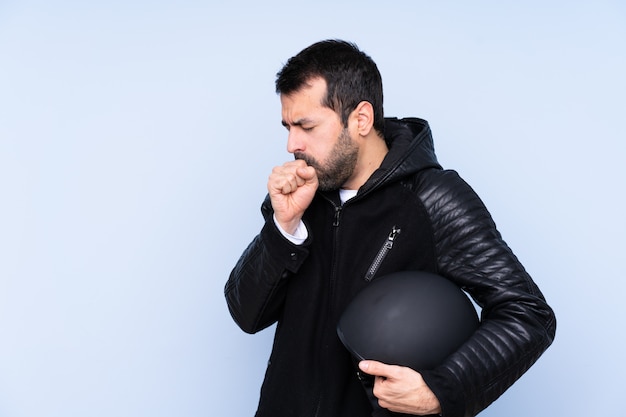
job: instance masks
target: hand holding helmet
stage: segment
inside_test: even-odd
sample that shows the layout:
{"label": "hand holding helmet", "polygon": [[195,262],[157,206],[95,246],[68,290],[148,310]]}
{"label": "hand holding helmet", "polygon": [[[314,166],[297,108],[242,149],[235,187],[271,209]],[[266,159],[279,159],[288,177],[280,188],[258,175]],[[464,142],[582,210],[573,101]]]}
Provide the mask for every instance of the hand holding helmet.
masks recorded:
{"label": "hand holding helmet", "polygon": [[339,338],[356,359],[360,360],[359,369],[370,376],[360,378],[375,410],[382,408],[399,413],[423,415],[441,413],[440,402],[424,381],[418,370],[433,369],[461,346],[478,327],[479,321],[476,311],[468,297],[452,282],[435,274],[417,271],[404,271],[381,277],[375,280],[352,300],[340,318],[337,328]]}

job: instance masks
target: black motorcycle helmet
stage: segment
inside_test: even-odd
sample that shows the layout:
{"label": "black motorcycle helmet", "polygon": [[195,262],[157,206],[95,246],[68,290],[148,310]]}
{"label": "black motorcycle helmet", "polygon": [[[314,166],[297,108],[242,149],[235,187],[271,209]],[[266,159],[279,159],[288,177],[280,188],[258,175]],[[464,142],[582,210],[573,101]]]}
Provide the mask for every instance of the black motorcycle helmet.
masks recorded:
{"label": "black motorcycle helmet", "polygon": [[383,276],[374,280],[352,300],[340,318],[337,328],[338,335],[345,347],[359,360],[369,359],[396,365],[407,366],[415,370],[423,370],[432,369],[442,363],[445,358],[454,352],[469,338],[479,325],[477,313],[472,303],[462,290],[452,282],[436,274],[419,271],[403,271]]}

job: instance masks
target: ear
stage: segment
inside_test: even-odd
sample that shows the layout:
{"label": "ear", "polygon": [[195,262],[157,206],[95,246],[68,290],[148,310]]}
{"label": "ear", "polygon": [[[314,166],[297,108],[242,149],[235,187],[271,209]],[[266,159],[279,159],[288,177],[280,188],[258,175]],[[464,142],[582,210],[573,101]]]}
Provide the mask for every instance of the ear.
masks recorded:
{"label": "ear", "polygon": [[355,117],[357,124],[356,126],[358,134],[362,136],[367,136],[371,131],[373,127],[374,119],[374,113],[373,106],[367,101],[361,101],[357,106],[353,112],[353,117]]}

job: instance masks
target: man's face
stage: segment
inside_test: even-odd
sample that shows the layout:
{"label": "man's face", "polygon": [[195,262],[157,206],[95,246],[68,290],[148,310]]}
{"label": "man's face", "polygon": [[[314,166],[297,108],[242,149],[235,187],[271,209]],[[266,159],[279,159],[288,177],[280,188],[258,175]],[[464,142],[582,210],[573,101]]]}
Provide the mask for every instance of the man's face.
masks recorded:
{"label": "man's face", "polygon": [[288,95],[281,94],[282,114],[282,123],[289,131],[287,149],[297,159],[301,159],[316,169],[320,190],[335,190],[341,188],[353,175],[358,155],[358,146],[353,140],[348,129],[343,127],[338,114],[321,103],[326,94],[326,82],[320,78],[314,78],[308,85],[298,91]]}

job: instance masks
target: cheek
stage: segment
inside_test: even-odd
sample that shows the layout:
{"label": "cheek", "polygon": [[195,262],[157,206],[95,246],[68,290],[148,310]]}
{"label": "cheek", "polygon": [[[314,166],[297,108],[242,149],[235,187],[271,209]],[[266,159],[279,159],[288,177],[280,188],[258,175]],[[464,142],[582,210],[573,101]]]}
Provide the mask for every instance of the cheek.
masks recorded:
{"label": "cheek", "polygon": [[331,128],[327,128],[319,131],[317,137],[315,141],[322,147],[328,151],[330,151],[337,142],[341,132],[340,128],[339,130]]}
{"label": "cheek", "polygon": [[329,134],[323,131],[319,130],[313,134],[308,137],[306,153],[310,154],[319,160],[324,160],[332,147],[332,142],[329,138]]}

